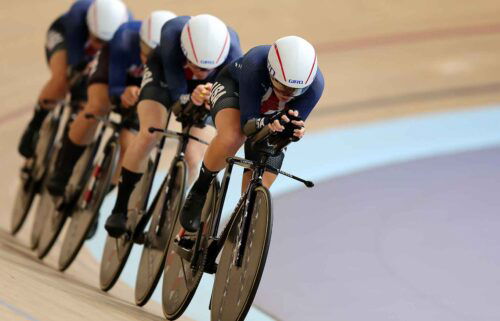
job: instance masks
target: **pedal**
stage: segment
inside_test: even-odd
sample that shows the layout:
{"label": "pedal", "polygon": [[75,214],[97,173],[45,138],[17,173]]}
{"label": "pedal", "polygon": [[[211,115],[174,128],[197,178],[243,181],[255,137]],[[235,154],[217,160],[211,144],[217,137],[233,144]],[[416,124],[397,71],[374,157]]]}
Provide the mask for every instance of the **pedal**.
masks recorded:
{"label": "pedal", "polygon": [[193,253],[192,249],[188,249],[180,245],[179,244],[177,241],[174,241],[173,248],[174,251],[182,258],[187,261],[191,261],[193,254]]}

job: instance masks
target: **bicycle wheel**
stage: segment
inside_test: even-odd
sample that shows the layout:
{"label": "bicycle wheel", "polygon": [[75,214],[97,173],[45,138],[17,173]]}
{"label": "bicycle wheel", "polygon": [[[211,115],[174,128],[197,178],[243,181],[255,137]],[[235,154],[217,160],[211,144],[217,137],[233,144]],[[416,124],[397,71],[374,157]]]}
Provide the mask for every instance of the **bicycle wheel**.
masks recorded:
{"label": "bicycle wheel", "polygon": [[[44,228],[45,223],[47,220],[48,213],[54,210],[54,205],[52,200],[48,192],[45,187],[45,181],[48,177],[45,177],[41,188],[40,199],[39,199],[35,213],[35,216],[30,237],[30,248],[33,250],[37,248],[39,243],[40,237]],[[49,172],[54,170],[56,159],[61,147],[60,141],[55,146],[54,154],[50,161],[48,169]]]}
{"label": "bicycle wheel", "polygon": [[241,228],[244,217],[244,211],[240,211],[239,217],[231,227],[228,237],[225,242],[217,269],[212,293],[211,310],[211,321],[237,321],[244,320],[253,301],[264,269],[271,237],[272,221],[271,198],[267,188],[260,186],[253,190],[254,202],[249,232],[241,268],[235,265],[237,245],[241,240],[242,234]]}
{"label": "bicycle wheel", "polygon": [[24,223],[30,209],[35,196],[38,183],[31,177],[31,173],[27,174],[26,172],[26,177],[22,177],[21,181],[16,193],[11,220],[11,234],[14,235],[20,230]]}
{"label": "bicycle wheel", "polygon": [[[54,203],[54,197],[50,195],[46,189],[42,195],[42,198],[49,198],[51,205],[48,206],[52,209],[47,212],[47,216],[40,237],[37,249],[37,255],[39,259],[43,259],[50,251],[61,231],[68,216],[72,210],[71,206],[69,205],[62,211],[57,210]],[[73,173],[68,184],[66,195],[70,195],[70,197],[78,194],[82,186],[87,180],[90,174],[92,163],[95,153],[96,144],[92,143],[87,147],[82,156],[75,166]]]}
{"label": "bicycle wheel", "polygon": [[[178,215],[174,228],[169,241],[167,255],[165,259],[164,275],[162,293],[162,306],[165,317],[170,320],[175,320],[181,316],[191,301],[203,274],[206,257],[206,247],[209,235],[207,235],[209,228],[204,228],[201,241],[200,242],[198,262],[195,263],[195,268],[191,269],[191,262],[180,257],[175,251],[173,247],[176,232],[180,230],[181,226]],[[202,211],[202,223],[211,224],[207,219],[215,206],[218,189],[218,185],[217,180],[214,180],[207,195],[207,200]]]}
{"label": "bicycle wheel", "polygon": [[137,305],[142,306],[148,302],[160,278],[164,265],[165,259],[165,255],[168,249],[168,242],[173,231],[173,226],[179,213],[184,197],[187,170],[185,160],[178,160],[172,167],[161,188],[158,192],[161,194],[153,209],[151,222],[146,236],[136,280],[135,293],[135,300]]}
{"label": "bicycle wheel", "polygon": [[136,227],[144,214],[142,210],[144,207],[145,195],[151,179],[153,179],[153,163],[149,162],[148,168],[133,192],[130,198],[127,225],[128,233],[118,238],[107,236],[100,266],[100,286],[101,290],[106,291],[110,290],[115,284],[119,277],[127,261],[134,243],[132,237]]}
{"label": "bicycle wheel", "polygon": [[60,271],[66,270],[75,259],[84,243],[91,228],[99,213],[100,208],[109,189],[110,184],[117,167],[120,153],[120,148],[119,143],[115,140],[111,140],[104,149],[104,156],[103,160],[94,166],[92,172],[92,177],[88,179],[81,193],[71,217],[69,226],[66,232],[59,257],[58,267]]}
{"label": "bicycle wheel", "polygon": [[59,116],[48,117],[44,122],[39,132],[40,137],[36,147],[35,158],[29,166],[29,171],[22,173],[20,186],[18,188],[15,199],[13,209],[11,223],[11,234],[14,235],[20,230],[24,223],[31,207],[35,196],[38,191],[39,187],[49,160],[52,153],[56,135],[58,130],[59,120]]}

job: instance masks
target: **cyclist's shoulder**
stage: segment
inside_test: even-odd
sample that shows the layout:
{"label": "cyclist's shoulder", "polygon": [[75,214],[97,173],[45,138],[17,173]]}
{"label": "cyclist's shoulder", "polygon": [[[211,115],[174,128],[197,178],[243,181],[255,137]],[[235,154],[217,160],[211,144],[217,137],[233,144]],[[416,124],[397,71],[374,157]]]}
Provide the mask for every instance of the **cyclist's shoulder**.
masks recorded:
{"label": "cyclist's shoulder", "polygon": [[310,90],[315,94],[321,96],[322,92],[323,92],[325,83],[323,74],[320,69],[319,67],[318,67],[315,79],[311,85]]}
{"label": "cyclist's shoulder", "polygon": [[267,66],[267,54],[270,46],[263,45],[261,46],[257,46],[250,49],[241,59],[242,69],[247,72],[251,71],[266,70]]}
{"label": "cyclist's shoulder", "polygon": [[142,22],[137,20],[132,20],[134,21],[129,21],[122,24],[115,33],[113,37],[110,41],[110,48],[115,51],[126,53],[131,50],[139,46],[139,33]]}
{"label": "cyclist's shoulder", "polygon": [[66,14],[67,15],[71,16],[86,15],[87,12],[89,8],[93,1],[94,0],[78,0],[73,3],[69,9]]}
{"label": "cyclist's shoulder", "polygon": [[167,41],[171,41],[173,37],[181,38],[180,37],[181,33],[184,26],[189,20],[191,18],[188,16],[179,16],[174,18],[167,21],[163,26],[161,31],[162,39],[166,38]]}

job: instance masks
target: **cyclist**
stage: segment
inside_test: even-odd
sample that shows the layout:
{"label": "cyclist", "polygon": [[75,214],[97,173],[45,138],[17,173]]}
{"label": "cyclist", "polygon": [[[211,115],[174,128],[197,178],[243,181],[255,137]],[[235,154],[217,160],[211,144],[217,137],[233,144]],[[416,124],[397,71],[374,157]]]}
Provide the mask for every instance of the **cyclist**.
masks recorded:
{"label": "cyclist", "polygon": [[[284,128],[278,119],[273,119],[273,114],[286,108],[291,116],[300,117],[302,120],[291,120],[296,127],[293,134],[298,140],[305,134],[304,121],[320,99],[324,86],[324,79],[319,69],[315,50],[309,42],[297,36],[288,36],[277,40],[272,46],[267,45],[254,47],[243,56],[226,67],[220,72],[213,87],[210,100],[212,105],[211,113],[217,129],[217,134],[207,149],[198,178],[189,193],[183,206],[180,219],[183,228],[178,235],[183,236],[185,231],[195,232],[199,225],[200,216],[210,184],[219,171],[225,167],[227,157],[233,156],[246,140],[247,136],[253,135],[267,125],[271,131],[281,132]],[[267,188],[274,182],[276,175],[266,171],[262,182]],[[270,158],[269,162],[279,169],[284,158],[282,154]],[[245,144],[245,157],[256,161],[256,153],[251,150],[250,145]],[[251,171],[245,171],[243,179],[243,187],[249,182]],[[289,122],[289,118],[283,114],[282,121]]]}
{"label": "cyclist", "polygon": [[[128,201],[135,186],[140,179],[147,163],[148,156],[161,135],[148,133],[148,127],[165,128],[167,117],[167,110],[191,103],[204,109],[208,102],[213,80],[222,68],[242,54],[238,37],[236,31],[226,26],[221,20],[211,15],[204,14],[193,17],[184,16],[175,18],[167,22],[163,27],[160,45],[150,55],[147,62],[141,88],[138,109],[140,124],[140,131],[129,147],[124,158],[116,202],[111,214],[106,223],[105,227],[111,237],[118,237],[126,231]],[[197,172],[197,167],[203,156],[206,146],[191,140],[187,146],[186,157],[189,173],[189,180],[193,180]],[[209,142],[214,135],[216,131],[211,125],[203,128],[192,128],[191,134]]]}
{"label": "cyclist", "polygon": [[29,158],[33,156],[37,140],[37,135],[43,121],[50,110],[55,107],[56,103],[64,98],[71,89],[72,101],[86,101],[86,80],[82,75],[87,65],[105,42],[110,40],[113,34],[120,25],[130,18],[125,5],[121,0],[77,0],[67,12],[54,21],[47,32],[45,48],[47,62],[51,72],[51,77],[40,92],[33,116],[22,136],[18,149],[22,156]]}
{"label": "cyclist", "polygon": [[63,145],[56,162],[57,170],[49,179],[47,186],[48,191],[55,196],[63,195],[68,181],[75,165],[83,153],[87,145],[92,142],[98,123],[96,119],[88,119],[84,116],[89,113],[99,116],[106,116],[110,111],[112,105],[123,107],[119,110],[123,116],[123,124],[125,129],[120,134],[121,152],[122,156],[133,136],[132,132],[126,129],[139,130],[138,122],[134,107],[137,103],[143,72],[143,65],[151,51],[156,47],[160,40],[161,28],[165,22],[175,17],[174,13],[167,11],[153,11],[144,23],[140,21],[130,21],[122,24],[108,44],[104,45],[97,58],[97,64],[89,77],[88,94],[88,102],[72,124],[69,131],[63,138]]}

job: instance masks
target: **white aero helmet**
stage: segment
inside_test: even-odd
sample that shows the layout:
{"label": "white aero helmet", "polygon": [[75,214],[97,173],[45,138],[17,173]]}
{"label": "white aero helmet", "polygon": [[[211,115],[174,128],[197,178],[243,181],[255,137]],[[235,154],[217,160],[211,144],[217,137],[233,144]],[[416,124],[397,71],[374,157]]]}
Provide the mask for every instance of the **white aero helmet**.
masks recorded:
{"label": "white aero helmet", "polygon": [[305,92],[315,79],[317,68],[317,58],[314,47],[307,41],[297,36],[288,36],[278,39],[271,47],[268,54],[268,69],[274,85],[278,81],[292,96],[297,96]]}
{"label": "white aero helmet", "polygon": [[140,29],[140,37],[143,42],[151,48],[154,49],[160,42],[161,35],[161,31],[163,26],[167,21],[176,17],[176,15],[169,11],[153,11],[149,16],[146,21],[143,22]]}
{"label": "white aero helmet", "polygon": [[121,24],[129,20],[128,11],[125,4],[120,0],[95,0],[88,9],[87,14],[87,24],[90,32],[101,40],[105,41],[109,41]]}
{"label": "white aero helmet", "polygon": [[184,54],[189,61],[199,67],[205,69],[213,69],[221,65],[225,60],[229,52],[230,44],[230,37],[228,29],[221,20],[214,16],[205,14],[192,17],[184,26],[181,35],[181,47]]}

